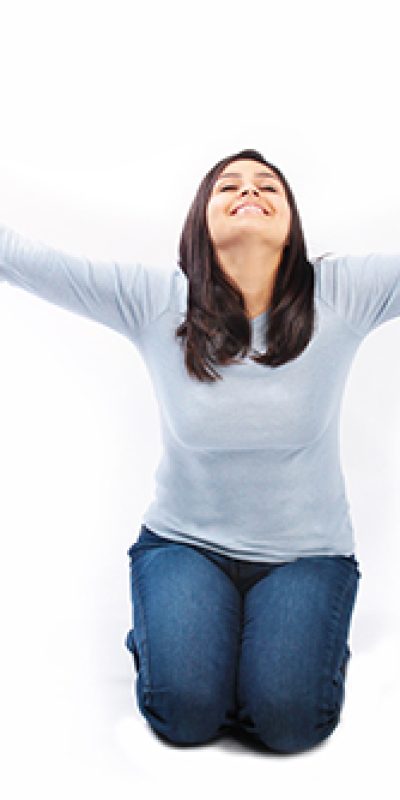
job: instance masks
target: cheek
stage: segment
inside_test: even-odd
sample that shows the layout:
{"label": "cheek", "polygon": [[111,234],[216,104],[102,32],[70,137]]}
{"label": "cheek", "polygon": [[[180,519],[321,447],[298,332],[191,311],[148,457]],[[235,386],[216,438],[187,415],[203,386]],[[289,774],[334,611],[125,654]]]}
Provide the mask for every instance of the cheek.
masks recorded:
{"label": "cheek", "polygon": [[207,221],[209,228],[213,228],[217,227],[220,221],[222,214],[222,209],[220,208],[218,203],[210,203],[207,212]]}
{"label": "cheek", "polygon": [[287,210],[286,208],[286,223],[288,228],[290,228],[291,224],[291,211],[289,207]]}

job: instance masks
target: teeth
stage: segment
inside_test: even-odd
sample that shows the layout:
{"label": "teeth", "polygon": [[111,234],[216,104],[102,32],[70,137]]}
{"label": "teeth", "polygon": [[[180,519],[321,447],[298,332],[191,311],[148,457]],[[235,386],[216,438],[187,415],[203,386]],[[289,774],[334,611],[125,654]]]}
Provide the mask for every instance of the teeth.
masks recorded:
{"label": "teeth", "polygon": [[240,208],[234,213],[238,214],[248,212],[254,212],[262,214],[264,213],[263,210],[258,207],[254,206],[245,206]]}

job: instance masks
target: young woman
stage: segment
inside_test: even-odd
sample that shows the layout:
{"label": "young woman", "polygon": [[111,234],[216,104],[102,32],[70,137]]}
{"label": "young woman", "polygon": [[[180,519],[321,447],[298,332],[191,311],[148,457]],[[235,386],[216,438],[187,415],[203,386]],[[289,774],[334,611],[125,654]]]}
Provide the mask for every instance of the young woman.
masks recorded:
{"label": "young woman", "polygon": [[159,402],[164,451],[156,473],[156,496],[144,514],[138,538],[129,550],[133,621],[125,642],[135,664],[137,705],[154,732],[171,743],[192,745],[210,741],[228,732],[242,733],[268,750],[283,753],[302,752],[327,738],[337,726],[344,700],[344,686],[350,652],[348,637],[360,576],[349,509],[339,458],[339,419],[342,394],[352,359],[364,337],[381,323],[400,315],[400,257],[377,255],[308,258],[300,219],[293,194],[282,172],[255,150],[243,150],[219,161],[203,178],[186,218],[180,240],[178,266],[168,271],[139,264],[94,263],[27,240],[8,228],[0,226],[0,278],[74,312],[86,315],[128,337],[142,354]]}

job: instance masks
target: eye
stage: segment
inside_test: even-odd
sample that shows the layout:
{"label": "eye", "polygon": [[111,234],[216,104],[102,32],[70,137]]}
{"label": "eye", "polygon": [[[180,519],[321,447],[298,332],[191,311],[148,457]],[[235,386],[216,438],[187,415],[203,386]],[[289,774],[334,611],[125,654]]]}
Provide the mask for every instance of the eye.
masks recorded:
{"label": "eye", "polygon": [[[273,191],[274,192],[278,191],[277,190],[274,186],[270,185],[266,185],[259,188],[264,189],[269,189]],[[228,189],[233,189],[237,188],[233,185],[226,185],[220,189],[222,190],[220,191],[224,191]]]}

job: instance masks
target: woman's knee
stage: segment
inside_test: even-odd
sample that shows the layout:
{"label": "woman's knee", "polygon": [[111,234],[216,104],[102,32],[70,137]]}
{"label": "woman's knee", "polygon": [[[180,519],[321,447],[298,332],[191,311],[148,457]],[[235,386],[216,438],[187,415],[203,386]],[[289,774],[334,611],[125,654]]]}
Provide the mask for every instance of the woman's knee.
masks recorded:
{"label": "woman's knee", "polygon": [[340,710],[339,706],[328,708],[318,707],[305,699],[288,698],[280,701],[271,701],[258,702],[251,712],[251,716],[257,736],[267,748],[279,753],[288,754],[300,753],[310,749],[321,743],[331,735],[338,724],[340,716]]}
{"label": "woman's knee", "polygon": [[210,692],[204,691],[194,692],[184,692],[177,687],[173,689],[146,691],[138,694],[139,707],[141,712],[153,729],[172,743],[184,745],[193,745],[206,743],[218,737],[224,728],[224,710],[221,706],[221,700],[212,696]]}

